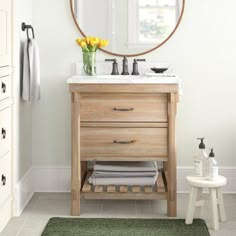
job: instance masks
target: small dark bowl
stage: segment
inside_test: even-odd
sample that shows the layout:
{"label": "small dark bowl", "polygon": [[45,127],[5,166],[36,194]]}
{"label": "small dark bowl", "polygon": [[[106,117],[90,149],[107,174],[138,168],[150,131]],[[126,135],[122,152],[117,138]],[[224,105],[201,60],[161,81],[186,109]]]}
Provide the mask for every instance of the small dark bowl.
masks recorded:
{"label": "small dark bowl", "polygon": [[167,68],[152,68],[150,69],[156,73],[162,73],[166,71],[167,70],[169,69]]}

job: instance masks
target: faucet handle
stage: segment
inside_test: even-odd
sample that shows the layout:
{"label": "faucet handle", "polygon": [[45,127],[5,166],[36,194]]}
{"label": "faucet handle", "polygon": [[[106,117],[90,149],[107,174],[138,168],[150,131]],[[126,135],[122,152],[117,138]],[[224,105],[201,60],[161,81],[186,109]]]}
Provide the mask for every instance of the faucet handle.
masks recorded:
{"label": "faucet handle", "polygon": [[119,75],[118,68],[118,66],[117,59],[105,59],[106,63],[108,61],[112,62],[111,61],[113,62],[112,67],[112,71],[111,75]]}
{"label": "faucet handle", "polygon": [[105,59],[105,61],[113,61],[114,62],[118,60],[116,59]]}
{"label": "faucet handle", "polygon": [[133,66],[133,70],[132,75],[139,75],[138,68],[138,63],[136,62],[141,61],[146,61],[146,59],[134,59]]}

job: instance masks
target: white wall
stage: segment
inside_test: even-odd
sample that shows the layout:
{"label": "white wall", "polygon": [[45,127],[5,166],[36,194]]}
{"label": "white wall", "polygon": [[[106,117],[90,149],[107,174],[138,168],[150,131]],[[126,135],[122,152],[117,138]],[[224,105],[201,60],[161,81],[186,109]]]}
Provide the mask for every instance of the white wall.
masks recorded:
{"label": "white wall", "polygon": [[25,22],[28,24],[32,24],[32,0],[13,0],[13,20],[14,24],[13,31],[13,35],[14,59],[13,63],[14,69],[13,80],[14,106],[13,104],[14,120],[14,159],[14,167],[15,180],[17,184],[28,170],[32,164],[32,113],[31,104],[23,102],[20,97],[21,83],[21,74],[22,48],[26,38],[26,33],[21,31],[21,23]]}
{"label": "white wall", "polygon": [[[221,166],[236,166],[236,160],[235,156],[236,150],[236,100],[234,96],[236,84],[236,73],[235,69],[236,57],[236,32],[235,27],[236,17],[235,13],[236,5],[236,0],[229,0],[225,2],[212,0],[187,0],[186,8],[182,23],[173,37],[164,46],[150,54],[144,56],[147,60],[159,62],[169,62],[175,67],[177,72],[182,79],[182,85],[184,93],[178,108],[177,127],[178,165],[184,166],[192,165],[193,154],[197,144],[194,138],[204,136],[209,147],[215,147],[216,156]],[[53,166],[70,166],[70,99],[66,79],[72,75],[71,64],[81,60],[81,50],[74,42],[76,37],[80,36],[72,20],[69,5],[69,0],[34,0],[33,5],[33,21],[41,53],[42,93],[42,100],[33,107],[33,132],[32,139],[33,165],[42,167]],[[109,56],[98,52],[98,59],[103,60]]]}

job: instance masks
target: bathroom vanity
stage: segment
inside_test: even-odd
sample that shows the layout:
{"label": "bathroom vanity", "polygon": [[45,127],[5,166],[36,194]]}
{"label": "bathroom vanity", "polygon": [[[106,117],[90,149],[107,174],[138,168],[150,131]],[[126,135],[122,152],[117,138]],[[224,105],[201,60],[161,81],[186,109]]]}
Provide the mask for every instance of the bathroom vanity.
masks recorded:
{"label": "bathroom vanity", "polygon": [[[176,107],[179,97],[179,79],[175,77],[120,76],[83,76],[75,76],[67,80],[71,96],[71,113],[72,151],[71,200],[71,215],[76,216],[80,215],[80,199],[134,199],[139,200],[146,199],[150,200],[167,199],[167,206],[168,216],[176,216],[176,158],[175,135],[175,125]],[[104,161],[158,161],[163,162],[163,167],[160,172],[158,179],[155,186],[93,186],[88,183],[88,178],[92,173],[87,167],[86,162],[95,160]]]}

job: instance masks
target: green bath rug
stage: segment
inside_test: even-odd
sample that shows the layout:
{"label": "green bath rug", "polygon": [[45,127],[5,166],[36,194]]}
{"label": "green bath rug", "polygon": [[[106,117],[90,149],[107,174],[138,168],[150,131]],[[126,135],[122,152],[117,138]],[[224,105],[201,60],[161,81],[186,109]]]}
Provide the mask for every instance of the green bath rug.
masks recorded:
{"label": "green bath rug", "polygon": [[110,236],[210,236],[208,229],[204,220],[199,219],[195,219],[192,225],[186,225],[184,219],[137,219],[95,218],[51,218],[48,223],[42,235],[43,236]]}

